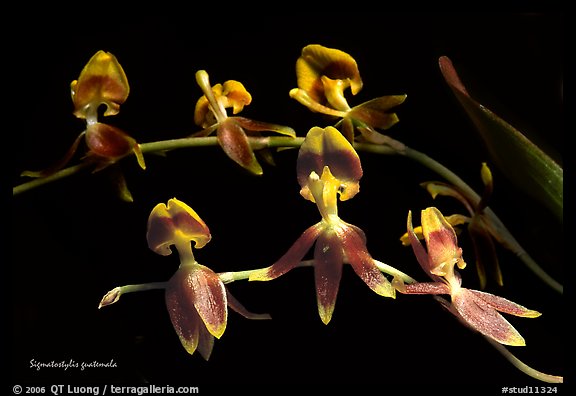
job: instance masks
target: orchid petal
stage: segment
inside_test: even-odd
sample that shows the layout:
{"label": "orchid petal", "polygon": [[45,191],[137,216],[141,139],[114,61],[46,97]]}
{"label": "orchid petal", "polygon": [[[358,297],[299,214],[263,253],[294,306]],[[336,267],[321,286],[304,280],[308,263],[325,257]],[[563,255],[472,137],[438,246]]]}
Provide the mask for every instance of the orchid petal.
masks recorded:
{"label": "orchid petal", "polygon": [[498,311],[517,316],[521,317],[534,318],[541,316],[541,313],[537,311],[531,310],[523,306],[501,297],[488,293],[475,290],[468,290],[474,295],[482,300],[487,304]]}
{"label": "orchid petal", "polygon": [[314,127],[310,129],[303,143],[300,148],[297,161],[297,171],[298,181],[301,187],[301,193],[303,197],[314,202],[308,187],[309,180],[309,176],[313,171],[318,175],[322,175],[325,166],[329,167],[332,174],[341,181],[340,196],[340,200],[346,200],[351,198],[359,192],[359,182],[363,173],[359,156],[350,143],[336,128],[330,127],[324,128]]}
{"label": "orchid petal", "polygon": [[461,204],[465,206],[470,213],[474,212],[474,208],[470,204],[466,198],[454,187],[448,184],[441,182],[426,182],[419,184],[425,188],[434,200],[438,196],[447,196],[452,197],[458,200]]}
{"label": "orchid petal", "polygon": [[264,320],[271,319],[271,316],[268,314],[256,314],[249,311],[232,295],[228,289],[226,289],[227,302],[229,307],[236,312],[248,319],[259,320]]}
{"label": "orchid petal", "polygon": [[323,91],[329,104],[334,108],[340,111],[349,111],[350,107],[348,104],[343,91],[350,86],[350,82],[346,80],[336,79],[332,79],[325,76],[321,76],[321,82],[323,86]]}
{"label": "orchid petal", "polygon": [[309,108],[313,112],[325,114],[331,116],[343,118],[347,116],[347,111],[337,110],[322,104],[318,102],[313,98],[311,97],[309,93],[302,89],[294,88],[289,91],[289,96],[299,102],[303,105]]}
{"label": "orchid petal", "polygon": [[233,117],[234,121],[236,122],[243,128],[248,132],[252,131],[255,132],[262,132],[266,131],[275,132],[283,135],[292,137],[296,137],[296,131],[290,127],[281,125],[275,124],[252,120],[247,118],[236,116],[238,117]]}
{"label": "orchid petal", "polygon": [[446,294],[450,294],[450,287],[446,283],[440,282],[416,282],[418,283],[407,284],[401,289],[403,290],[398,289],[401,293],[406,294],[429,294],[433,295]]}
{"label": "orchid petal", "polygon": [[424,271],[435,279],[437,278],[431,272],[430,264],[428,255],[424,247],[420,242],[417,236],[413,227],[412,220],[412,213],[413,212],[409,211],[407,221],[407,232],[409,243],[412,248],[415,255],[420,265]]}
{"label": "orchid petal", "polygon": [[198,337],[199,339],[197,349],[201,356],[207,361],[208,361],[211,355],[214,345],[215,337],[209,332],[205,326],[199,325],[199,333]]}
{"label": "orchid petal", "polygon": [[244,106],[249,105],[252,100],[250,93],[246,90],[243,84],[237,81],[233,80],[229,80],[223,84],[222,93],[223,99],[225,99],[223,104],[225,108],[232,107],[233,109],[233,114],[236,114],[243,110]]}
{"label": "orchid petal", "polygon": [[322,102],[324,97],[324,86],[320,77],[325,76],[334,80],[343,80],[349,83],[353,95],[356,95],[362,88],[362,82],[356,61],[348,54],[340,50],[329,48],[316,44],[312,44],[303,48],[300,58],[296,62],[297,83],[299,88],[307,91],[312,98],[317,102]]}
{"label": "orchid petal", "polygon": [[444,276],[452,271],[454,264],[457,264],[460,269],[465,268],[465,263],[462,257],[462,249],[458,246],[456,234],[452,227],[437,208],[431,207],[422,210],[422,228],[428,251],[430,273],[440,276]]}
{"label": "orchid petal", "polygon": [[167,308],[173,327],[177,334],[183,346],[189,354],[193,354],[197,349],[199,341],[199,329],[201,325],[201,320],[192,302],[189,298],[183,298],[182,294],[182,289],[178,283],[179,278],[173,277],[166,290],[165,299]]}
{"label": "orchid petal", "polygon": [[87,145],[90,151],[88,155],[93,155],[97,157],[105,159],[107,163],[113,163],[131,153],[136,155],[138,162],[142,169],[146,168],[141,150],[139,144],[130,136],[120,129],[107,124],[97,122],[88,125],[85,136]]}
{"label": "orchid petal", "polygon": [[[454,215],[445,216],[446,221],[452,226],[456,226],[464,224],[470,223],[472,219],[470,217],[459,214],[452,214]],[[425,239],[424,238],[421,225],[413,228],[413,231],[419,240]],[[400,237],[400,241],[402,242],[403,246],[410,246],[410,240],[407,232]],[[455,228],[455,232],[459,233],[459,230]]]}
{"label": "orchid petal", "polygon": [[232,118],[228,118],[221,123],[217,130],[217,136],[219,144],[227,155],[231,159],[241,166],[254,174],[259,175],[263,174],[262,168],[258,162],[248,140],[245,132],[241,126]]}
{"label": "orchid petal", "polygon": [[482,334],[493,339],[501,344],[515,346],[525,346],[525,340],[513,326],[488,303],[485,299],[478,296],[468,289],[462,288],[456,293],[452,295],[452,303],[457,313],[468,325]]}
{"label": "orchid petal", "polygon": [[323,229],[322,223],[317,223],[316,225],[309,227],[280,259],[270,266],[256,271],[251,274],[249,278],[250,281],[266,281],[278,278],[280,276],[286,273],[297,266],[319,236]]}
{"label": "orchid petal", "polygon": [[395,298],[395,289],[382,273],[376,265],[373,259],[367,250],[366,244],[364,238],[353,228],[348,226],[347,223],[342,222],[342,224],[337,230],[347,260],[350,264],[355,272],[367,285],[371,289],[378,294],[387,297]]}
{"label": "orchid petal", "polygon": [[149,248],[158,254],[166,256],[171,254],[170,246],[178,243],[182,240],[195,241],[195,248],[201,248],[207,244],[211,238],[210,231],[204,222],[193,209],[183,202],[175,198],[168,200],[168,205],[161,203],[154,207],[149,216],[147,228],[147,239]]}
{"label": "orchid petal", "polygon": [[348,117],[349,117],[362,122],[374,128],[382,129],[386,130],[396,124],[399,120],[396,114],[388,112],[390,109],[403,103],[407,96],[405,95],[393,95],[391,96],[385,96],[373,99],[352,108],[348,113]]}
{"label": "orchid petal", "polygon": [[74,106],[74,115],[80,118],[89,118],[93,116],[102,103],[106,106],[105,116],[114,115],[118,113],[120,104],[124,103],[128,96],[129,92],[129,85],[124,71],[113,54],[100,50],[90,59],[81,72],[79,78],[71,83],[71,93]]}
{"label": "orchid petal", "polygon": [[329,324],[334,310],[340,282],[342,274],[342,268],[344,260],[344,255],[341,243],[338,234],[331,230],[326,230],[324,233],[320,234],[315,246],[314,259],[315,282],[317,299],[318,311],[321,319],[324,324]]}
{"label": "orchid petal", "polygon": [[182,272],[181,280],[184,284],[185,290],[190,291],[190,296],[193,301],[194,306],[207,329],[214,337],[219,338],[223,335],[227,324],[227,302],[225,286],[216,273],[207,267],[197,264],[189,270],[184,266],[177,272]]}
{"label": "orchid petal", "polygon": [[75,140],[62,159],[57,162],[51,166],[43,170],[39,171],[23,171],[20,176],[34,177],[32,178],[45,177],[51,175],[64,167],[69,162],[76,152],[79,144],[82,138],[86,134],[83,130]]}

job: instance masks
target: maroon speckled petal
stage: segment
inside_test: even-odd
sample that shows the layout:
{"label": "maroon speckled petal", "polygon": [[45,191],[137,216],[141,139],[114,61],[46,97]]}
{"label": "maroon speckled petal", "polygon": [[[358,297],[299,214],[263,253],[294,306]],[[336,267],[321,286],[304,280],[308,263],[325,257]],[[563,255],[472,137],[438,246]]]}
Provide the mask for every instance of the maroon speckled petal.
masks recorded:
{"label": "maroon speckled petal", "polygon": [[309,227],[280,259],[270,266],[254,272],[250,275],[249,280],[252,281],[256,280],[261,281],[266,281],[274,279],[286,273],[298,265],[316,240],[323,229],[322,223],[317,223],[316,225]]}
{"label": "maroon speckled petal", "polygon": [[330,322],[334,309],[341,279],[344,256],[341,243],[337,234],[330,230],[328,230],[319,236],[315,246],[314,260],[315,280],[318,310],[320,316],[323,323],[327,324]]}
{"label": "maroon speckled petal", "polygon": [[456,293],[452,295],[452,303],[455,309],[464,322],[474,329],[502,344],[514,346],[525,346],[525,340],[513,326],[489,304],[484,300],[468,289],[462,288]]}
{"label": "maroon speckled petal", "polygon": [[356,274],[375,292],[380,295],[388,297],[395,297],[395,289],[378,268],[367,249],[364,237],[356,231],[356,229],[343,223],[338,232],[345,254],[347,260],[351,265]]}

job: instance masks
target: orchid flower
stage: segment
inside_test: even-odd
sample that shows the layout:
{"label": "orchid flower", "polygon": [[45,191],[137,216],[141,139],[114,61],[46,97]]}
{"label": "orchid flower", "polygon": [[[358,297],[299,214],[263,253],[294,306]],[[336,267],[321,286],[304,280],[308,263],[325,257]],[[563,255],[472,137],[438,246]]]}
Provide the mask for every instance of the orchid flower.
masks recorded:
{"label": "orchid flower", "polygon": [[344,263],[349,263],[357,275],[375,292],[380,295],[395,298],[395,291],[391,284],[381,272],[367,249],[365,234],[360,228],[344,221],[338,216],[337,201],[350,199],[359,192],[359,181],[362,176],[360,159],[350,143],[333,127],[322,128],[314,127],[308,133],[300,149],[297,161],[297,171],[302,197],[316,204],[321,215],[321,221],[308,228],[279,260],[270,266],[254,272],[248,279],[263,281],[275,279],[299,265],[304,256],[315,242],[313,265],[314,269],[318,312],[323,323],[328,324],[332,318]]}
{"label": "orchid flower", "polygon": [[145,169],[145,161],[139,145],[133,138],[119,128],[98,121],[98,112],[101,106],[105,107],[104,116],[110,116],[118,114],[120,106],[127,99],[129,92],[129,84],[123,69],[114,55],[100,50],[92,56],[81,72],[79,78],[71,82],[71,95],[74,106],[74,116],[86,120],[86,128],[77,138],[64,157],[54,165],[42,171],[25,171],[21,175],[32,177],[42,177],[47,176],[57,171],[66,165],[75,153],[83,136],[88,149],[84,159],[96,163],[96,171],[104,168],[133,153],[136,157],[140,168]]}
{"label": "orchid flower", "polygon": [[226,109],[231,108],[234,115],[242,111],[244,107],[250,104],[253,99],[242,83],[234,80],[227,81],[223,84],[210,85],[208,73],[203,70],[196,72],[196,80],[204,94],[196,103],[194,119],[195,123],[205,129],[192,136],[207,136],[216,131],[218,142],[228,157],[249,171],[254,174],[261,175],[263,171],[248,140],[248,136],[261,136],[261,132],[268,131],[295,138],[296,134],[292,128],[275,124],[261,122],[238,116],[228,116]]}
{"label": "orchid flower", "polygon": [[184,348],[192,355],[197,349],[202,357],[208,361],[212,351],[215,338],[220,338],[226,330],[228,313],[228,307],[250,319],[270,319],[269,315],[251,313],[233,297],[217,274],[209,268],[198,263],[193,255],[192,242],[197,249],[204,247],[211,239],[210,231],[204,222],[193,209],[180,200],[174,198],[169,200],[167,205],[161,203],[155,206],[148,219],[147,239],[149,248],[156,253],[164,256],[171,255],[174,246],[180,257],[180,266],[168,282],[118,287],[107,293],[100,303],[100,308],[117,302],[123,293],[158,288],[165,288],[165,301],[172,324]]}
{"label": "orchid flower", "polygon": [[349,105],[344,93],[346,89],[350,88],[352,95],[356,95],[363,87],[363,82],[356,61],[347,53],[337,49],[328,48],[317,44],[311,44],[303,48],[301,55],[296,63],[297,84],[298,88],[291,89],[290,96],[313,111],[342,119],[337,123],[342,127],[341,131],[351,143],[355,139],[355,128],[359,131],[362,139],[368,142],[378,144],[391,143],[390,139],[375,129],[388,129],[398,122],[397,114],[389,111],[404,102],[406,95],[382,96],[353,107]]}
{"label": "orchid flower", "polygon": [[[499,286],[503,286],[503,277],[501,271],[494,241],[498,242],[506,248],[509,244],[505,238],[501,237],[497,225],[493,223],[484,211],[492,194],[493,188],[493,180],[491,171],[486,163],[482,163],[481,172],[481,178],[484,185],[484,190],[479,202],[473,202],[460,192],[457,187],[443,182],[435,181],[426,182],[422,184],[434,199],[439,196],[448,196],[456,199],[467,209],[468,215],[456,214],[444,217],[452,227],[457,227],[465,224],[474,248],[476,268],[481,289],[485,289],[487,281],[487,269]],[[407,232],[400,239],[405,246],[410,244]],[[421,227],[415,227],[415,232],[422,240]]]}
{"label": "orchid flower", "polygon": [[399,292],[406,294],[430,294],[435,295],[446,294],[451,296],[451,302],[447,308],[465,324],[489,338],[501,344],[515,346],[525,346],[525,340],[520,334],[499,312],[510,314],[521,317],[534,318],[540,316],[539,312],[526,308],[516,303],[495,295],[462,287],[462,279],[456,268],[464,269],[466,265],[462,253],[462,249],[458,246],[456,233],[450,224],[438,209],[434,207],[430,207],[422,211],[421,217],[422,233],[426,243],[427,251],[421,244],[412,225],[412,213],[408,212],[407,227],[409,240],[419,264],[432,280],[432,282],[418,282],[410,284],[405,284],[395,277],[393,284]]}

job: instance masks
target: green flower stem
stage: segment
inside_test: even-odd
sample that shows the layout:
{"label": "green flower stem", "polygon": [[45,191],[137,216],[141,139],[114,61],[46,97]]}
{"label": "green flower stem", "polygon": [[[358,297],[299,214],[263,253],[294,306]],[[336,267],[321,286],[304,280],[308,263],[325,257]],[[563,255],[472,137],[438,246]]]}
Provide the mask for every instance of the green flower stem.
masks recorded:
{"label": "green flower stem", "polygon": [[[487,341],[500,353],[515,367],[522,372],[527,375],[540,381],[550,383],[563,383],[563,377],[547,374],[539,371],[527,365],[518,358],[502,344],[486,336],[482,335],[486,341]],[[436,295],[432,297],[451,312],[451,302],[441,296]]]}
{"label": "green flower stem", "polygon": [[[140,148],[143,154],[168,152],[177,149],[182,149],[196,147],[208,147],[218,145],[218,140],[214,135],[209,137],[192,137],[159,141],[140,144]],[[48,176],[34,179],[13,187],[13,196],[21,194],[55,181],[60,180],[79,173],[90,168],[93,164],[86,162],[62,169]],[[263,137],[261,138],[249,138],[253,149],[272,148],[283,147],[281,148],[299,147],[305,138],[277,137]]]}
{"label": "green flower stem", "polygon": [[[356,150],[387,155],[401,155],[417,162],[440,175],[450,183],[454,185],[472,202],[476,204],[480,201],[481,197],[456,174],[435,160],[425,154],[406,146],[401,143],[391,139],[392,142],[398,142],[392,146],[363,143],[355,143]],[[525,264],[532,271],[547,284],[555,290],[562,294],[563,286],[544,271],[529,255],[521,246],[491,209],[487,206],[484,210],[493,236],[506,247],[517,255]],[[140,144],[142,153],[157,153],[186,148],[215,146],[219,143],[214,135],[209,137],[192,137],[160,141]],[[13,188],[13,196],[18,195],[54,181],[76,174],[89,168],[89,164],[84,163],[65,168],[49,176],[31,180]],[[275,137],[255,137],[249,138],[251,145],[254,150],[266,148],[298,148],[305,138]]]}
{"label": "green flower stem", "polygon": [[[260,268],[256,269],[250,270],[231,272],[223,272],[218,274],[219,278],[224,284],[231,283],[235,281],[244,280],[248,279],[252,273],[262,270],[264,268]],[[312,260],[306,260],[299,263],[298,267],[312,266],[314,261]]]}
{"label": "green flower stem", "polygon": [[[222,282],[226,284],[236,281],[248,279],[252,273],[262,270],[262,268],[258,269],[233,272],[227,272],[219,273],[218,275]],[[415,283],[416,281],[411,277],[393,267],[386,264],[377,260],[373,260],[376,264],[380,271],[392,276],[400,278],[406,283]],[[314,265],[314,260],[304,260],[299,263],[298,267],[308,267]]]}
{"label": "green flower stem", "polygon": [[485,337],[486,340],[496,349],[515,367],[524,373],[531,377],[543,382],[550,383],[563,383],[563,376],[558,376],[552,375],[541,372],[529,366],[523,362],[519,359],[503,345],[489,338]]}
{"label": "green flower stem", "polygon": [[117,302],[123,294],[150,290],[161,289],[166,289],[168,282],[152,282],[152,283],[128,285],[117,287],[109,291],[102,299],[99,305],[99,309],[113,304]]}
{"label": "green flower stem", "polygon": [[36,178],[29,181],[21,184],[13,188],[13,196],[32,190],[36,188],[81,172],[82,171],[89,168],[92,164],[86,163],[82,163],[62,169],[46,177]]}
{"label": "green flower stem", "polygon": [[168,282],[150,282],[152,283],[140,284],[126,285],[120,287],[120,294],[124,294],[128,293],[144,291],[160,289],[166,289]]}

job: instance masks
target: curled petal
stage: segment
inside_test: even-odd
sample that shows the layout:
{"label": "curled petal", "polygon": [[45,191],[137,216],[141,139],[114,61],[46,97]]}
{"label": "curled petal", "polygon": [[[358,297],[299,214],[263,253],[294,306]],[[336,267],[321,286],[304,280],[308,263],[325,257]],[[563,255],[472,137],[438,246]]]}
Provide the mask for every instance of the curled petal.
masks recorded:
{"label": "curled petal", "polygon": [[297,173],[298,181],[301,187],[301,193],[303,197],[314,202],[308,186],[309,180],[309,176],[313,171],[318,175],[322,175],[325,166],[329,167],[331,172],[341,183],[339,191],[341,200],[346,200],[351,198],[359,192],[359,182],[363,174],[360,160],[358,154],[350,143],[336,128],[330,126],[324,129],[317,127],[311,128],[299,150],[297,162]]}
{"label": "curled petal", "polygon": [[430,207],[423,210],[421,219],[423,234],[427,244],[430,273],[441,276],[451,273],[453,267],[456,263],[460,269],[465,268],[465,263],[462,257],[462,249],[458,246],[456,234],[452,227],[437,208]]}
{"label": "curled petal", "polygon": [[347,112],[350,108],[346,99],[343,91],[350,86],[350,82],[348,80],[332,79],[325,76],[321,76],[321,81],[323,85],[323,90],[327,100],[330,105],[334,108],[340,111],[345,111]]}
{"label": "curled petal", "polygon": [[363,236],[356,232],[356,230],[345,223],[343,223],[341,227],[337,230],[346,258],[358,276],[375,292],[380,295],[387,297],[395,298],[395,290],[391,283],[384,276],[376,265],[368,251]]}
{"label": "curled petal", "polygon": [[317,223],[316,225],[309,227],[280,259],[270,266],[254,272],[250,275],[249,280],[252,281],[266,281],[274,279],[286,273],[297,266],[319,236],[323,229],[322,223]]}
{"label": "curled petal", "polygon": [[461,202],[468,210],[469,212],[473,212],[473,209],[470,205],[465,197],[454,187],[442,182],[426,182],[419,184],[425,188],[434,200],[438,196],[449,196],[454,198]]}
{"label": "curled petal", "polygon": [[452,295],[452,303],[456,311],[463,321],[476,330],[502,344],[514,346],[525,346],[525,340],[513,326],[501,315],[494,308],[491,302],[483,296],[480,296],[475,292],[461,287],[456,294]]}
{"label": "curled petal", "polygon": [[340,282],[342,274],[342,268],[344,260],[343,248],[338,235],[331,230],[327,230],[319,236],[315,246],[314,261],[315,281],[318,310],[321,319],[324,324],[329,324],[334,310]]}
{"label": "curled petal", "polygon": [[224,99],[223,104],[225,108],[232,107],[233,109],[233,114],[236,114],[243,110],[244,106],[249,105],[252,100],[250,93],[246,90],[243,84],[237,81],[233,80],[229,80],[224,83],[222,91],[222,95]]}
{"label": "curled petal", "polygon": [[103,103],[106,107],[105,116],[114,115],[119,112],[119,106],[127,99],[129,92],[129,85],[124,71],[113,54],[99,50],[87,63],[80,74],[79,78],[71,83],[71,93],[74,106],[74,115],[80,118],[89,118],[92,116],[91,112],[95,113],[98,107]]}
{"label": "curled petal", "polygon": [[217,133],[218,142],[228,157],[252,173],[258,175],[264,174],[262,168],[255,156],[254,152],[251,147],[245,132],[241,126],[232,118],[228,118],[222,122],[218,128]]}
{"label": "curled petal", "polygon": [[149,216],[147,228],[147,239],[149,248],[156,253],[163,255],[171,255],[170,246],[178,243],[182,240],[195,241],[195,248],[201,248],[210,241],[211,237],[210,231],[204,222],[193,209],[183,202],[175,198],[168,200],[168,205],[161,203],[154,207]]}
{"label": "curled petal", "polygon": [[347,111],[337,110],[322,104],[318,102],[313,98],[303,89],[298,88],[294,88],[289,91],[289,96],[299,102],[303,105],[309,108],[311,111],[324,114],[331,116],[343,118],[347,116]]}
{"label": "curled petal", "polygon": [[146,168],[143,156],[139,144],[131,137],[123,131],[118,128],[102,123],[97,123],[88,124],[85,136],[86,142],[89,149],[89,155],[98,157],[103,159],[108,163],[113,163],[129,154],[134,153],[136,156],[139,164],[142,169]]}
{"label": "curled petal", "polygon": [[[454,227],[459,225],[466,224],[471,222],[471,218],[460,214],[455,214],[453,215],[445,216],[446,221]],[[413,231],[419,240],[424,239],[421,226],[413,227]],[[410,246],[410,240],[407,232],[400,237],[400,240],[404,246]],[[457,229],[454,230],[457,232]]]}
{"label": "curled petal", "polygon": [[303,48],[300,58],[296,62],[297,83],[299,88],[307,92],[315,101],[320,103],[324,101],[324,85],[321,78],[325,76],[333,80],[342,80],[349,84],[352,94],[355,95],[362,89],[363,84],[356,61],[348,54],[340,50],[329,48],[316,44],[312,44]]}

